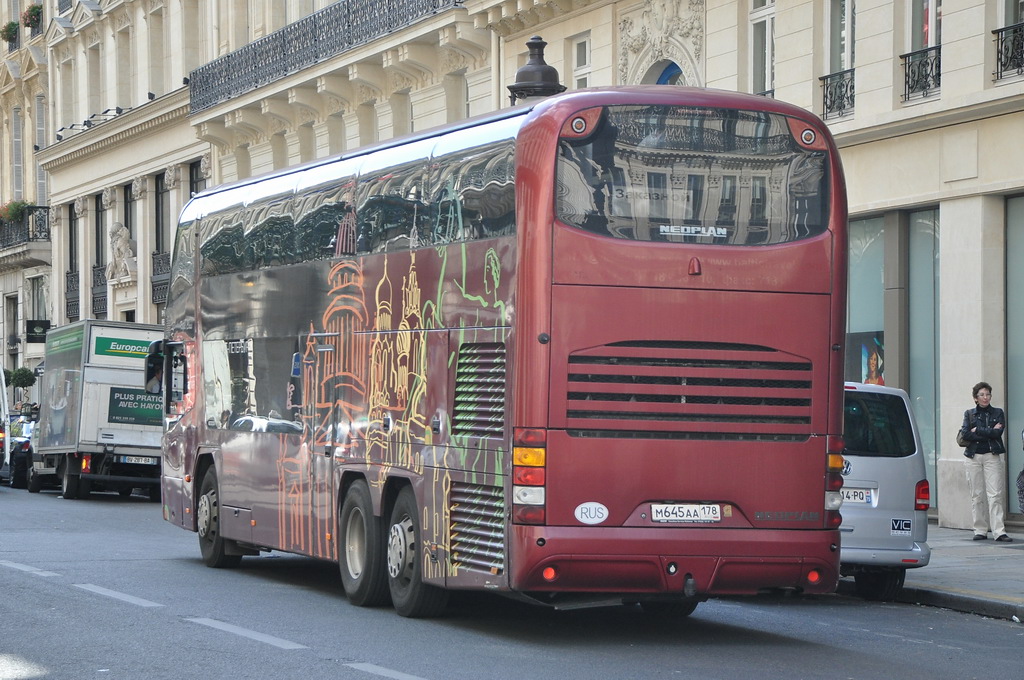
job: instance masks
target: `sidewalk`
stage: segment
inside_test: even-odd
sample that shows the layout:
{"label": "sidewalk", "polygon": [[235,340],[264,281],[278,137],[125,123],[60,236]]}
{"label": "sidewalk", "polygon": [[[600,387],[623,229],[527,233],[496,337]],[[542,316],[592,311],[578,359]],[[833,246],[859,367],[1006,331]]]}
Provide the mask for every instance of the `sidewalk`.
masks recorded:
{"label": "sidewalk", "polygon": [[[1024,620],[1024,534],[1011,532],[1014,543],[998,543],[990,538],[985,541],[973,541],[973,531],[943,528],[930,523],[928,533],[928,543],[932,550],[930,564],[922,568],[909,569],[899,601],[940,607],[997,618]],[[840,592],[852,592],[852,579],[842,579]]]}

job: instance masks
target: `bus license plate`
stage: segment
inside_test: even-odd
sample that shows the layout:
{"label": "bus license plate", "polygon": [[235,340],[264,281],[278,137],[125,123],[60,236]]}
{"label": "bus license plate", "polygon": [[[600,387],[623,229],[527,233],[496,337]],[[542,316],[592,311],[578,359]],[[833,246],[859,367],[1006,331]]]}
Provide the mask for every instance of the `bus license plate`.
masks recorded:
{"label": "bus license plate", "polygon": [[721,510],[719,504],[651,504],[651,519],[656,522],[675,523],[704,523],[719,522],[721,518]]}
{"label": "bus license plate", "polygon": [[872,490],[863,488],[844,488],[842,489],[843,499],[844,503],[848,503],[871,504],[872,500]]}
{"label": "bus license plate", "polygon": [[132,456],[118,456],[118,462],[133,464],[138,464],[153,465],[157,463],[157,459],[152,457]]}

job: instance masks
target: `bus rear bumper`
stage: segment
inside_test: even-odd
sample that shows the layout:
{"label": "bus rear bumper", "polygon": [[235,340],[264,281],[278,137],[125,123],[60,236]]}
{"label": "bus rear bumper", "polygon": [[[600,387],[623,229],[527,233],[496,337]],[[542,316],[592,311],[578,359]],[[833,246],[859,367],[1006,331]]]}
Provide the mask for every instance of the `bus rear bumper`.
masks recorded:
{"label": "bus rear bumper", "polygon": [[651,530],[516,526],[513,530],[511,550],[514,567],[510,574],[510,589],[525,592],[572,592],[710,596],[755,594],[763,591],[786,589],[816,594],[835,592],[839,576],[839,533],[827,530],[773,530],[657,529]]}

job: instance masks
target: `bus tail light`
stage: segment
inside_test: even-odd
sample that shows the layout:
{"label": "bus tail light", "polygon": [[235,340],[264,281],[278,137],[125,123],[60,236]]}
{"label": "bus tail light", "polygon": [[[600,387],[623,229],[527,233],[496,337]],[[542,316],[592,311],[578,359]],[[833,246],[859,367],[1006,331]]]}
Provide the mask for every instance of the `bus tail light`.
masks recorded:
{"label": "bus tail light", "polygon": [[925,511],[929,509],[930,505],[930,482],[926,479],[922,479],[916,484],[915,491],[915,510],[920,511]]}
{"label": "bus tail light", "polygon": [[85,474],[91,474],[91,454],[83,454],[81,464],[81,472]]}
{"label": "bus tail light", "polygon": [[546,430],[522,428],[514,430],[513,443],[513,496],[512,517],[514,523],[540,525],[546,522]]}

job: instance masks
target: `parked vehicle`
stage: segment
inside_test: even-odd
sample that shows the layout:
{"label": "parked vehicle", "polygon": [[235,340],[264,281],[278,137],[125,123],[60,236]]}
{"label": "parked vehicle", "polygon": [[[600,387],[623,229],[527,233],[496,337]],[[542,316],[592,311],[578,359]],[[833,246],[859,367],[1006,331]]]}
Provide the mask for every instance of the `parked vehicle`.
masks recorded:
{"label": "parked vehicle", "polygon": [[896,388],[848,382],[845,386],[845,457],[841,535],[841,575],[855,577],[856,591],[863,597],[874,600],[893,600],[903,586],[907,569],[926,566],[931,558],[927,538],[930,491],[919,433],[907,392]]}
{"label": "parked vehicle", "polygon": [[27,488],[28,470],[31,465],[32,455],[32,449],[31,436],[38,419],[38,406],[33,404],[28,407],[23,414],[9,424],[6,434],[7,440],[7,465],[0,472],[4,474],[10,486],[18,489]]}
{"label": "parked vehicle", "polygon": [[162,423],[160,396],[146,392],[143,362],[151,342],[162,337],[162,327],[122,322],[86,320],[50,330],[46,337],[45,368],[42,384],[42,404],[37,436],[38,446],[32,453],[33,464],[28,476],[29,491],[37,491],[46,481],[59,481],[64,498],[72,499],[87,496],[91,490],[115,491],[129,496],[135,488],[145,489],[152,500],[160,500],[161,441]]}

